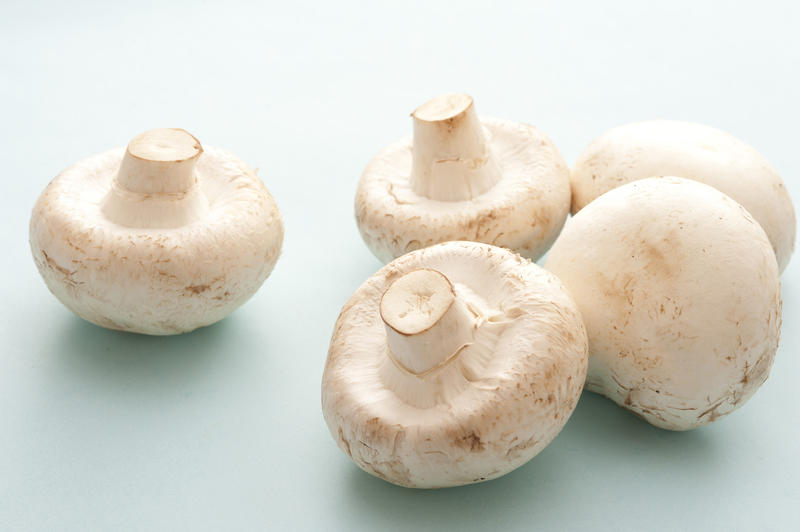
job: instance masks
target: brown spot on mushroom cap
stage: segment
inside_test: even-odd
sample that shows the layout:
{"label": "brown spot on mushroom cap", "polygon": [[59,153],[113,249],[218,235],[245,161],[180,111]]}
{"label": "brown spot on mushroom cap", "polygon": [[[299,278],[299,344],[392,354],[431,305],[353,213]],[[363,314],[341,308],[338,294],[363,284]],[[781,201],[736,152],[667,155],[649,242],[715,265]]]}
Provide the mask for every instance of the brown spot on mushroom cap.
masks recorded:
{"label": "brown spot on mushroom cap", "polygon": [[190,285],[186,287],[185,288],[186,291],[196,295],[201,293],[209,289],[211,285],[205,284],[201,284],[203,285]]}
{"label": "brown spot on mushroom cap", "polygon": [[41,249],[41,253],[47,266],[48,267],[57,272],[63,276],[63,281],[69,284],[73,284],[76,282],[72,278],[72,276],[75,272],[61,266],[47,254],[47,252]]}
{"label": "brown spot on mushroom cap", "polygon": [[457,433],[453,440],[455,446],[471,452],[480,452],[484,450],[486,445],[485,443],[481,441],[480,436],[473,430],[466,433]]}
{"label": "brown spot on mushroom cap", "polygon": [[352,458],[352,453],[351,453],[349,441],[345,438],[341,426],[338,430],[339,438],[340,443],[341,441],[342,447],[343,449],[348,456]]}

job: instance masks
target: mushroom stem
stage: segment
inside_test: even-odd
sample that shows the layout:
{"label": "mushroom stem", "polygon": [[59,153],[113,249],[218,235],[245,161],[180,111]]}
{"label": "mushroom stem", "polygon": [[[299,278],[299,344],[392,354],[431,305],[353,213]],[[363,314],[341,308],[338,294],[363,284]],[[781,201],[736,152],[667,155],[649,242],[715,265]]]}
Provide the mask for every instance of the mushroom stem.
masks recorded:
{"label": "mushroom stem", "polygon": [[456,294],[453,286],[445,276],[436,270],[420,269],[409,272],[393,282],[383,294],[380,304],[380,313],[386,329],[389,354],[401,368],[420,377],[451,360],[458,352],[473,341],[475,316],[471,313],[464,302]]}
{"label": "mushroom stem", "polygon": [[179,129],[153,129],[140,134],[129,143],[117,175],[117,183],[123,188],[132,192],[146,194],[175,193],[186,192],[195,182],[194,168],[198,158],[203,151],[199,141],[185,130]]}
{"label": "mushroom stem", "polygon": [[122,226],[141,228],[169,228],[180,227],[204,217],[209,209],[208,200],[197,185],[195,166],[203,150],[198,140],[183,129],[153,129],[140,134],[130,142],[120,164],[119,169],[109,192],[103,202],[102,211],[106,218]]}
{"label": "mushroom stem", "polygon": [[459,201],[471,199],[484,193],[500,180],[501,170],[491,151],[471,97],[465,94],[446,94],[431,99],[416,109],[411,115],[414,119],[413,138],[412,172],[410,178],[412,188],[419,195],[442,201]]}

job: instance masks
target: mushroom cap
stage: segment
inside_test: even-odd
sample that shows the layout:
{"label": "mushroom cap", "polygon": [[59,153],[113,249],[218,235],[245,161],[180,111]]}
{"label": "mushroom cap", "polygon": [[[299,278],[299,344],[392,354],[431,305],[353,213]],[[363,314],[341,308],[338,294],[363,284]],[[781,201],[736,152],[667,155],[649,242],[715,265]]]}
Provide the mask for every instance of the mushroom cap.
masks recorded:
{"label": "mushroom cap", "polygon": [[[206,146],[197,161],[196,174],[201,194],[207,198],[208,209],[192,214],[188,222],[177,227],[159,228],[126,227],[108,219],[102,207],[122,161],[126,148],[114,149],[80,161],[63,171],[47,186],[34,207],[30,223],[30,244],[35,262],[49,289],[65,305],[84,319],[106,328],[156,335],[183,333],[221,320],[248,299],[267,278],[279,256],[283,235],[283,226],[275,201],[251,169],[230,152]],[[159,199],[162,203],[181,199],[183,193],[175,193]],[[153,199],[143,194],[139,199],[143,202]]]}
{"label": "mushroom cap", "polygon": [[[517,468],[541,451],[560,431],[577,404],[585,376],[587,361],[587,342],[583,323],[573,302],[557,278],[536,265],[507,250],[480,243],[449,242],[407,254],[383,267],[357,290],[343,308],[336,323],[322,382],[322,406],[325,420],[340,448],[363,470],[393,483],[410,487],[430,488],[460,485],[493,479]],[[417,407],[402,399],[382,375],[389,361],[386,329],[380,315],[380,299],[392,282],[409,272],[423,268],[436,270],[448,278],[459,291],[468,292],[494,313],[488,322],[496,343],[483,359],[452,363],[455,393],[429,407]],[[464,348],[457,357],[473,356]]]}
{"label": "mushroom cap", "polygon": [[717,188],[745,207],[763,227],[776,254],[780,271],[784,270],[794,250],[796,227],[795,211],[789,194],[780,176],[764,157],[751,147],[729,134],[705,125],[676,121],[657,120],[628,124],[609,130],[591,143],[578,159],[572,172],[572,210],[574,214],[603,193],[634,180],[658,176],[677,176],[695,180]]}
{"label": "mushroom cap", "polygon": [[502,170],[502,178],[486,192],[469,200],[459,201],[437,201],[414,193],[409,178],[412,166],[412,136],[389,145],[372,159],[362,174],[355,199],[355,213],[361,235],[372,252],[385,263],[405,253],[441,242],[457,240],[482,242],[511,249],[525,257],[535,260],[545,253],[561,230],[569,212],[570,197],[569,170],[559,152],[548,138],[533,126],[485,117],[481,119],[489,145]]}
{"label": "mushroom cap", "polygon": [[781,297],[777,262],[764,230],[742,206],[712,187],[686,179],[669,177],[640,180],[610,191],[593,201],[571,219],[549,253],[546,268],[558,276],[575,298],[588,330],[590,359],[586,388],[606,396],[658,427],[683,431],[706,424],[740,407],[767,378],[778,345],[781,319]]}

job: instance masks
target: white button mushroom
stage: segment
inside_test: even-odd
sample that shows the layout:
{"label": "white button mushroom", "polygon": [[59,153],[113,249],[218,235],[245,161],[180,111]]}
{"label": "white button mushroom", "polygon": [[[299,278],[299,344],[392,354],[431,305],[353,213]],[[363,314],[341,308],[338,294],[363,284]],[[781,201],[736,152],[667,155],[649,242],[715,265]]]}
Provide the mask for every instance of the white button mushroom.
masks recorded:
{"label": "white button mushroom", "polygon": [[751,147],[727,133],[704,125],[676,121],[658,120],[629,124],[609,130],[594,141],[578,159],[572,172],[572,210],[573,214],[600,195],[618,186],[639,179],[657,176],[677,176],[696,180],[716,188],[744,206],[762,226],[771,242],[781,271],[786,267],[794,248],[796,226],[795,213],[790,196],[781,178],[764,157]]}
{"label": "white button mushroom", "polygon": [[383,268],[363,284],[344,306],[335,327],[322,382],[322,408],[328,427],[342,450],[363,470],[402,486],[431,488],[460,485],[492,479],[509,472],[535,456],[557,435],[576,406],[585,377],[587,361],[587,335],[575,305],[556,277],[508,250],[472,242],[449,242],[404,255]]}
{"label": "white button mushroom", "polygon": [[413,112],[413,137],[403,139],[384,149],[369,163],[360,180],[355,201],[356,220],[366,244],[379,259],[386,262],[407,252],[445,241],[464,240],[488,243],[508,248],[534,260],[545,253],[563,226],[569,211],[570,197],[569,171],[560,154],[547,137],[533,126],[488,118],[479,119],[471,97],[463,94],[447,94],[428,101]]}
{"label": "white button mushroom", "polygon": [[546,268],[556,274],[575,298],[588,330],[590,359],[586,388],[604,395],[659,427],[682,431],[707,424],[741,406],[767,378],[778,344],[781,320],[780,279],[774,253],[762,228],[742,206],[712,187],[693,181],[671,177],[646,179],[625,185],[600,196],[571,219],[548,255]]}
{"label": "white button mushroom", "polygon": [[82,160],[65,170],[49,184],[34,207],[30,224],[30,243],[34,260],[49,289],[66,306],[85,319],[107,328],[157,335],[182,333],[219,321],[248,299],[266,279],[278,258],[284,233],[281,218],[274,200],[254,172],[231,153],[211,147],[202,148],[198,140],[182,129],[155,129],[135,137],[126,149],[116,149]]}

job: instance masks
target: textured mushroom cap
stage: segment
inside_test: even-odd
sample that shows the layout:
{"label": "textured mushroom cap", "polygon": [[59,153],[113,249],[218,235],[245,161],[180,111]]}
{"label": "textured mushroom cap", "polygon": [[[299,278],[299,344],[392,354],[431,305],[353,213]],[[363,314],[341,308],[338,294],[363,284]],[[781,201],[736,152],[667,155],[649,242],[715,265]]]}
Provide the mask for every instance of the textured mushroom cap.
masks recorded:
{"label": "textured mushroom cap", "polygon": [[[430,488],[467,484],[496,478],[516,468],[540,452],[561,430],[576,405],[586,373],[587,343],[584,327],[576,308],[558,278],[507,250],[483,244],[464,242],[449,242],[407,254],[384,267],[364,283],[347,302],[337,320],[322,381],[322,404],[325,420],[337,444],[363,470],[398,485]],[[395,279],[423,267],[443,273],[459,291],[471,294],[493,313],[488,326],[497,326],[495,347],[485,358],[465,363],[457,359],[448,365],[457,392],[427,409],[414,406],[403,400],[382,376],[388,364],[386,330],[379,311],[381,296]],[[470,356],[465,349],[458,356]]]}
{"label": "textured mushroom cap", "polygon": [[546,268],[557,275],[575,298],[588,330],[590,357],[586,388],[604,395],[657,426],[682,431],[707,424],[741,406],[767,378],[778,345],[781,319],[780,283],[776,260],[763,229],[743,207],[714,188],[689,180],[669,177],[644,179],[618,188],[599,197],[571,219],[549,253]]}
{"label": "textured mushroom cap", "polygon": [[789,194],[781,178],[764,157],[751,147],[729,134],[704,125],[677,121],[657,120],[629,124],[609,130],[594,141],[578,159],[572,172],[572,210],[573,214],[600,195],[616,187],[638,179],[659,176],[677,176],[696,180],[716,188],[744,206],[762,226],[772,244],[781,272],[786,267],[793,252],[796,229],[795,211]]}
{"label": "textured mushroom cap", "polygon": [[[231,153],[211,147],[205,147],[197,162],[196,173],[201,194],[207,199],[207,209],[191,215],[195,218],[180,227],[146,229],[123,226],[108,219],[102,208],[126,149],[115,149],[80,161],[65,170],[48,185],[34,207],[30,224],[30,244],[35,262],[49,289],[65,305],[86,320],[107,328],[158,335],[186,332],[222,319],[247,300],[260,286],[274,267],[282,245],[283,227],[275,201],[253,171]],[[179,201],[184,193],[175,193],[164,198],[161,202]],[[152,199],[142,194],[141,201]]]}
{"label": "textured mushroom cap", "polygon": [[561,230],[569,212],[570,197],[569,170],[559,152],[546,136],[533,126],[489,118],[481,118],[491,150],[502,170],[502,179],[485,193],[466,201],[438,201],[419,195],[412,189],[409,178],[412,166],[412,138],[408,137],[387,147],[372,159],[362,174],[355,199],[355,213],[361,235],[372,252],[384,263],[405,253],[441,242],[457,240],[482,242],[508,248],[534,261],[545,253]]}

